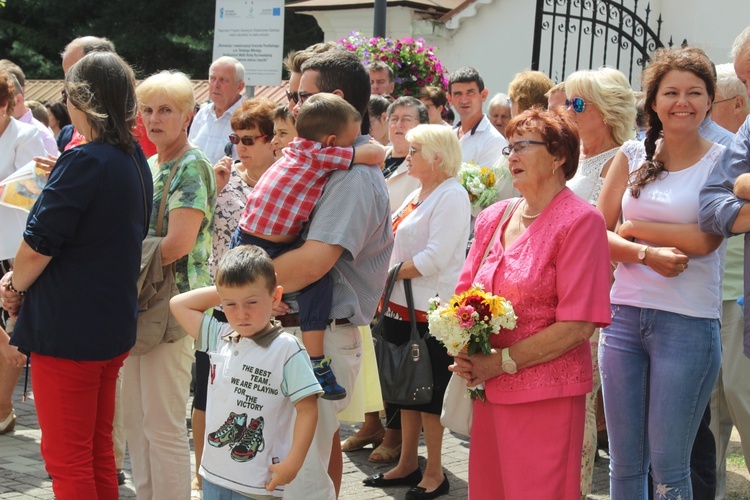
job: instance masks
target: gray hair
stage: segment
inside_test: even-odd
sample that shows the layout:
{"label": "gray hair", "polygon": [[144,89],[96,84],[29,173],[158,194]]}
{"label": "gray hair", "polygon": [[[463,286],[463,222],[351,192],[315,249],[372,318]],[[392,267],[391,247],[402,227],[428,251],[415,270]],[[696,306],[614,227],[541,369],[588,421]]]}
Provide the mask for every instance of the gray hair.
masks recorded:
{"label": "gray hair", "polygon": [[750,50],[750,26],[748,26],[737,37],[734,41],[729,55],[733,58],[737,57],[746,50]]}
{"label": "gray hair", "polygon": [[245,69],[241,62],[234,58],[229,56],[222,56],[213,61],[209,68],[209,73],[214,66],[219,65],[233,65],[235,69],[235,82],[240,82],[244,80]]}
{"label": "gray hair", "polygon": [[509,98],[506,94],[502,93],[496,93],[491,99],[488,104],[487,109],[490,110],[496,106],[501,106],[510,108],[510,103]]}
{"label": "gray hair", "polygon": [[388,120],[397,107],[406,107],[415,109],[417,112],[417,116],[420,124],[429,124],[429,117],[426,106],[422,102],[415,98],[410,96],[402,96],[389,105],[387,112]]}
{"label": "gray hair", "polygon": [[750,114],[750,100],[747,95],[745,87],[736,75],[733,64],[729,63],[716,65],[717,79],[717,93],[720,93],[724,99],[730,99],[738,96],[743,98],[745,112]]}

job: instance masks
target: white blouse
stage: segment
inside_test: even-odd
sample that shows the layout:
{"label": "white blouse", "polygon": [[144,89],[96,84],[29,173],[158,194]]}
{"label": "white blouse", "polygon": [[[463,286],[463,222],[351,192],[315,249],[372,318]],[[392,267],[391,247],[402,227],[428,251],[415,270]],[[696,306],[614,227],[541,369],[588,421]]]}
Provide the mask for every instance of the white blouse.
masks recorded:
{"label": "white blouse", "polygon": [[[468,193],[455,178],[449,178],[442,183],[415,209],[401,222],[395,235],[394,245],[389,267],[412,258],[415,266],[422,276],[411,280],[416,310],[428,310],[428,300],[438,295],[444,303],[451,298],[464,263],[469,235],[471,210]],[[393,291],[390,301],[405,307],[406,303],[403,287],[403,281],[399,281]],[[416,191],[406,198],[401,209],[414,199]]]}

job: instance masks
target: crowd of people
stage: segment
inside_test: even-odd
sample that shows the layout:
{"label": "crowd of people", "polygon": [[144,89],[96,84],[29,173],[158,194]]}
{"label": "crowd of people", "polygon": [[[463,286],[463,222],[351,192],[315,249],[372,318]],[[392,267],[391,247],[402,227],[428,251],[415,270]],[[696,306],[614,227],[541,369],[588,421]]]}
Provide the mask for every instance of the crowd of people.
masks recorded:
{"label": "crowd of people", "polygon": [[[14,208],[0,207],[2,276],[0,280],[0,434],[14,431],[13,387],[29,361],[45,464],[57,498],[117,499],[127,442],[136,494],[143,499],[307,498],[335,500],[340,492],[344,454],[373,445],[368,460],[394,467],[364,480],[363,488],[404,487],[406,500],[434,499],[448,493],[451,485],[442,460],[444,398],[452,376],[485,390],[472,404],[468,497],[472,499],[583,499],[590,493],[599,432],[606,421],[612,499],[714,499],[726,495],[726,448],[733,425],[739,429],[746,457],[750,457],[750,326],[743,321],[750,260],[738,235],[750,231],[750,28],[734,40],[731,64],[715,65],[702,50],[686,47],[656,50],[643,71],[640,100],[621,71],[605,67],[574,72],[558,84],[539,71],[522,71],[492,99],[478,70],[468,66],[451,72],[447,89],[426,86],[416,97],[400,96],[390,66],[380,62],[364,65],[356,55],[325,42],[288,55],[283,63],[289,72],[288,105],[245,96],[244,66],[232,57],[219,57],[209,68],[210,101],[198,110],[188,75],[164,70],[136,84],[133,71],[108,39],[77,37],[63,50],[64,100],[46,107],[23,100],[25,76],[18,64],[0,60],[0,180],[32,162],[47,172],[48,180],[25,221]],[[452,356],[430,331],[427,309],[433,296],[445,301],[476,286],[511,301],[517,326],[490,337],[491,350]],[[378,341],[405,346],[415,334],[426,341],[431,398],[419,404],[382,400],[381,385],[406,375],[379,372],[369,324],[380,314]],[[496,169],[497,202],[477,214],[459,176],[464,163]],[[191,418],[196,467],[192,471],[185,413],[192,379],[195,388]],[[342,443],[338,420],[361,422],[359,430]],[[417,448],[422,433],[428,453],[422,471]],[[388,300],[381,302],[390,269]]]}

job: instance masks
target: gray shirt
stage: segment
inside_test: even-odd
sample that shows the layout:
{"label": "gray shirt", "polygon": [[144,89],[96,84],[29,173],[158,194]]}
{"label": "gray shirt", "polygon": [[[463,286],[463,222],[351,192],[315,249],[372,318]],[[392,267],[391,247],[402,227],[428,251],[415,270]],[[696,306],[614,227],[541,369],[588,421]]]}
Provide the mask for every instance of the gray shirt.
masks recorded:
{"label": "gray shirt", "polygon": [[[334,171],[329,177],[321,197],[312,213],[308,231],[305,238],[333,245],[340,245],[345,249],[330,272],[334,285],[331,319],[349,319],[354,325],[366,325],[372,320],[386,281],[388,264],[393,244],[389,200],[384,178],[379,168],[357,164],[347,171]],[[365,144],[370,136],[360,136],[355,142],[355,146]]]}
{"label": "gray shirt", "polygon": [[[731,230],[741,208],[748,201],[734,197],[733,190],[735,181],[740,174],[750,172],[750,117],[748,117],[713,170],[700,194],[699,222],[701,228],[704,232],[721,235],[727,238],[734,235]],[[745,233],[744,273],[745,295],[745,316],[750,315],[750,254],[747,250],[750,243],[750,233]],[[750,321],[746,321],[744,335],[744,354],[750,358]],[[703,136],[710,140],[719,141],[708,136]]]}

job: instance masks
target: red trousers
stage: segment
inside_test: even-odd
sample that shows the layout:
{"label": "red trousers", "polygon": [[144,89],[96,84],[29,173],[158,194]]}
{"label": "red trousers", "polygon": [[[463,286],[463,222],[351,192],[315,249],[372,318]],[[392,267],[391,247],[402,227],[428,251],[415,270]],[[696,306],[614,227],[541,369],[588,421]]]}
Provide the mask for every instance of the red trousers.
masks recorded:
{"label": "red trousers", "polygon": [[41,453],[53,482],[53,489],[57,500],[116,500],[119,496],[112,436],[115,400],[115,385],[119,370],[128,353],[107,361],[76,361],[32,353],[32,383],[38,419],[42,433]]}
{"label": "red trousers", "polygon": [[580,474],[585,412],[585,395],[550,399],[527,403],[502,405],[476,401],[474,407],[469,462],[469,500],[580,500]]}

